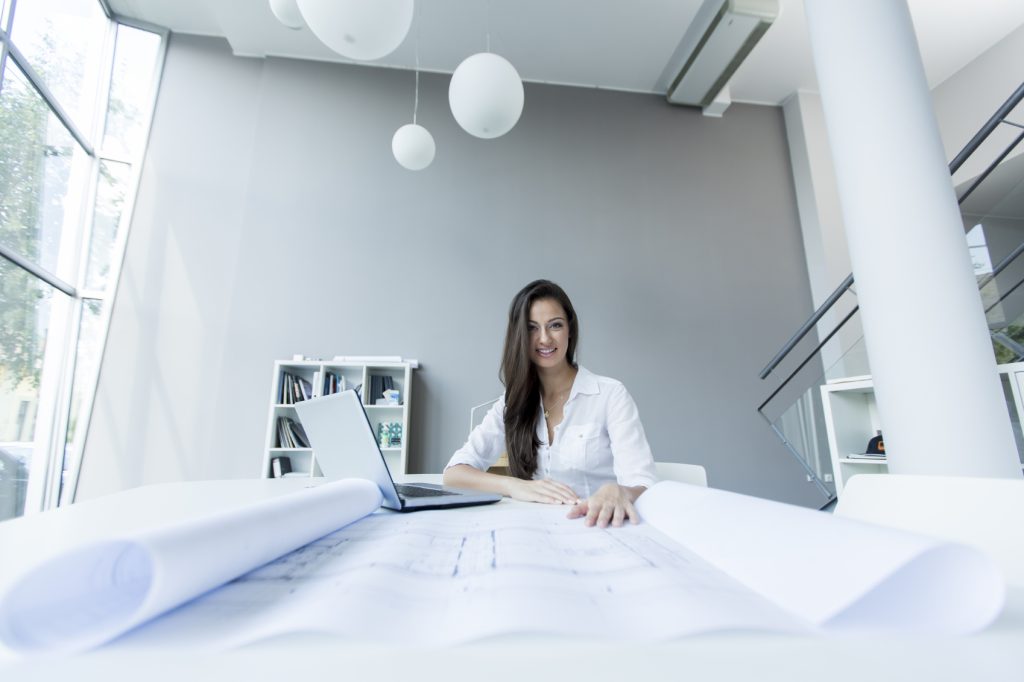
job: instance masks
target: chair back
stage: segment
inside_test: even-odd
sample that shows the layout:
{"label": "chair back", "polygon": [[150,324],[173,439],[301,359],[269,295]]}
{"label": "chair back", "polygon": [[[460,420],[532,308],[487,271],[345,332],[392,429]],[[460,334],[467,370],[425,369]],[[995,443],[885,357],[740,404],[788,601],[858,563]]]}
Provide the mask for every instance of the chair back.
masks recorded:
{"label": "chair back", "polygon": [[467,433],[471,434],[473,430],[483,419],[487,412],[498,399],[495,398],[475,406],[470,409],[469,429]]}
{"label": "chair back", "polygon": [[669,480],[707,487],[707,479],[705,467],[698,465],[670,462],[655,462],[656,472],[660,480]]}

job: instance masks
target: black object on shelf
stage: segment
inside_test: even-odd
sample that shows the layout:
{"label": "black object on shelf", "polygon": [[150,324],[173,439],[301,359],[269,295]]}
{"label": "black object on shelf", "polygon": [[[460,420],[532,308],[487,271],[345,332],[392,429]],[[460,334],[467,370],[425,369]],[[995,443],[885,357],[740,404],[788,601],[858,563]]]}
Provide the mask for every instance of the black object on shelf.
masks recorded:
{"label": "black object on shelf", "polygon": [[293,472],[290,459],[288,456],[281,455],[271,458],[271,476],[274,478],[282,478],[285,474]]}
{"label": "black object on shelf", "polygon": [[870,439],[866,448],[865,454],[879,454],[884,455],[886,451],[882,433],[879,431],[876,436]]}
{"label": "black object on shelf", "polygon": [[371,405],[375,405],[377,400],[384,398],[383,392],[386,390],[392,390],[394,387],[393,377],[386,375],[375,375],[371,374],[369,377],[370,381],[370,393],[366,404]]}

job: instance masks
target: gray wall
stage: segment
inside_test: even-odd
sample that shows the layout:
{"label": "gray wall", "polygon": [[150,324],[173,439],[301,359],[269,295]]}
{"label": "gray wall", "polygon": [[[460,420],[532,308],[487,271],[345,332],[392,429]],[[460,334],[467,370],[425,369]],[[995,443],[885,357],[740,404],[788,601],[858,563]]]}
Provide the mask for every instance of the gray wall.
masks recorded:
{"label": "gray wall", "polygon": [[[1020,26],[960,70],[932,89],[934,107],[948,159],[952,160],[973,136],[1021,84],[1024,77],[1020,65],[1024,59],[1024,26]],[[981,173],[1019,133],[1020,129],[1005,125],[997,128],[987,142],[969,159],[954,177],[958,184]],[[1024,117],[1024,103],[1015,109],[1009,119],[1019,123]],[[1008,158],[1012,158],[1024,152],[1024,147],[1017,147]]]}
{"label": "gray wall", "polygon": [[580,360],[590,369],[623,380],[637,401],[657,459],[704,464],[714,486],[807,504],[819,497],[754,409],[767,393],[756,373],[811,309],[781,112],[778,108],[734,105],[720,121],[668,105],[657,96],[527,84],[525,110],[515,130],[495,141],[476,140],[458,129],[447,108],[447,77],[427,74],[421,77],[420,122],[433,132],[438,150],[434,165],[419,174],[400,169],[389,152],[392,133],[411,118],[413,74],[377,68],[234,58],[220,40],[172,37],[119,289],[115,303],[79,490],[79,499],[155,481],[257,476],[264,442],[273,359],[310,355],[396,354],[421,360],[415,383],[411,451],[414,470],[438,471],[464,439],[469,406],[500,394],[497,372],[507,306],[514,292],[536,276],[555,279],[570,292],[581,318]]}

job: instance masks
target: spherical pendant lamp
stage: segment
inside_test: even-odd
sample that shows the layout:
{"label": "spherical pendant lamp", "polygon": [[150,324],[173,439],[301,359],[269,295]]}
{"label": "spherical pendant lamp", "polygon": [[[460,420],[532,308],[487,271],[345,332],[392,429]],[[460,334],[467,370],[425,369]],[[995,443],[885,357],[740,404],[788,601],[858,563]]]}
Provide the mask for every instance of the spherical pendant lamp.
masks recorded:
{"label": "spherical pendant lamp", "polygon": [[501,136],[513,128],[521,114],[524,101],[524,91],[521,79],[515,68],[505,59],[495,54],[487,52],[473,55],[464,60],[456,69],[451,78],[449,89],[449,104],[454,117],[464,130],[474,136],[487,139]]}
{"label": "spherical pendant lamp", "polygon": [[281,24],[292,29],[302,29],[305,25],[296,0],[269,0],[271,11]]}
{"label": "spherical pendant lamp", "polygon": [[400,165],[409,170],[415,171],[424,169],[432,163],[435,153],[435,143],[431,134],[424,128],[416,124],[406,124],[399,128],[393,136],[392,145],[393,154]]}
{"label": "spherical pendant lamp", "polygon": [[356,60],[366,61],[379,59],[391,53],[403,42],[411,26],[414,5],[413,0],[297,0],[303,19],[318,39],[338,54]]}

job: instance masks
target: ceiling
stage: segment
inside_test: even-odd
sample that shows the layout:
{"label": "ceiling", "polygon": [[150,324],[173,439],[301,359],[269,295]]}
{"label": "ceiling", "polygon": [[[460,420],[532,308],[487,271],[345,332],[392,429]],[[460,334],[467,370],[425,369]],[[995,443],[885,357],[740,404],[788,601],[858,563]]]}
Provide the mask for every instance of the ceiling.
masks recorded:
{"label": "ceiling", "polygon": [[[449,73],[466,57],[486,49],[489,28],[491,50],[509,59],[526,81],[664,94],[667,76],[662,73],[702,0],[422,0],[417,3],[415,23],[404,43],[393,53],[372,65],[405,69],[415,68],[417,42],[422,70]],[[115,13],[169,28],[173,32],[225,37],[237,56],[274,56],[325,61],[348,62],[321,44],[308,29],[291,30],[278,23],[265,0],[108,0]],[[930,84],[933,88],[1024,23],[1024,2],[1013,0],[908,0]],[[801,0],[781,0],[781,15],[733,78],[730,88],[733,101],[778,105],[795,90],[817,90]]]}

